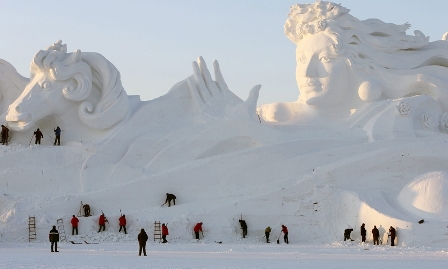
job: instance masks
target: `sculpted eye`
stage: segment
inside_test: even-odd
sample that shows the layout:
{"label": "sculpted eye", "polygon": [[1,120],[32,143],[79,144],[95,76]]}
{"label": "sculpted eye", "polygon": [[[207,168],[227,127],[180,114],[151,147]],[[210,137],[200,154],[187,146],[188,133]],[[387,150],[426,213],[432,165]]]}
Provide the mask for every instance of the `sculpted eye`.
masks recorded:
{"label": "sculpted eye", "polygon": [[298,62],[303,63],[305,63],[306,59],[305,56],[301,56],[303,57],[298,58]]}
{"label": "sculpted eye", "polygon": [[321,58],[320,56],[320,61],[326,63],[327,62],[331,62],[333,59],[330,57],[326,56],[322,56]]}
{"label": "sculpted eye", "polygon": [[49,89],[51,86],[51,82],[50,81],[46,81],[44,82],[43,82],[41,86],[43,90],[44,89]]}

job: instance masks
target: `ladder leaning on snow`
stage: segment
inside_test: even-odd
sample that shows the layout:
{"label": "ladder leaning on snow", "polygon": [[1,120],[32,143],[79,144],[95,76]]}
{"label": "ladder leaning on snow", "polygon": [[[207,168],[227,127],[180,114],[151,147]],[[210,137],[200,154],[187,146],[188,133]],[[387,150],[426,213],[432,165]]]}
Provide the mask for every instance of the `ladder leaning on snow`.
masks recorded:
{"label": "ladder leaning on snow", "polygon": [[162,239],[161,234],[161,228],[160,221],[158,222],[154,222],[154,241],[158,240],[160,241]]}
{"label": "ladder leaning on snow", "polygon": [[35,217],[33,216],[34,217],[29,216],[29,224],[28,222],[29,230],[29,243],[32,240],[36,240],[37,237],[36,232],[36,228]]}
{"label": "ladder leaning on snow", "polygon": [[64,227],[63,222],[63,220],[61,219],[57,219],[57,223],[60,239],[59,241],[61,242],[66,240],[66,236]]}

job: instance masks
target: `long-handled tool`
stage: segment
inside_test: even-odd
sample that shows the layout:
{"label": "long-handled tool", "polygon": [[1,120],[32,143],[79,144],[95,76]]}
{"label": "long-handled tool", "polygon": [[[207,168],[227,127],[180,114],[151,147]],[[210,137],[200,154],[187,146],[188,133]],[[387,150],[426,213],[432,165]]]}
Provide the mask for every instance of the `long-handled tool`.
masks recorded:
{"label": "long-handled tool", "polygon": [[30,140],[29,145],[30,146],[33,138],[34,136],[34,132]]}
{"label": "long-handled tool", "polygon": [[277,244],[281,244],[280,243],[279,239],[283,231],[281,231],[277,240]]}

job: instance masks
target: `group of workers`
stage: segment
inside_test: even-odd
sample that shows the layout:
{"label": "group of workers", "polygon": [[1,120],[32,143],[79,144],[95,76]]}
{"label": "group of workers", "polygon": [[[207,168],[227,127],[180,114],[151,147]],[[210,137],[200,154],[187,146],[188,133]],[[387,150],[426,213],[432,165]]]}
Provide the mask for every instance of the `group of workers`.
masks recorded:
{"label": "group of workers", "polygon": [[[373,241],[374,245],[379,245],[380,240],[379,239],[380,237],[380,233],[376,225],[373,227],[372,232]],[[390,237],[391,242],[391,246],[394,246],[394,244],[396,236],[396,230],[394,227],[390,226],[389,230],[388,237]],[[362,242],[366,242],[366,238],[367,232],[365,228],[365,223],[362,223],[360,231],[361,235],[361,238]],[[344,230],[344,241],[348,240],[352,240],[353,241],[354,240],[350,238],[350,235],[353,230],[354,229],[350,228]]]}
{"label": "group of workers", "polygon": [[[7,145],[9,136],[9,127],[8,129],[5,125],[1,125],[1,141],[2,145]],[[54,128],[55,138],[54,144],[56,147],[56,143],[59,147],[60,145],[60,139],[61,131],[62,131],[58,125],[55,130]],[[41,144],[41,138],[43,138],[43,135],[39,128],[37,128],[37,129],[33,134],[33,135],[35,138],[35,144]]]}

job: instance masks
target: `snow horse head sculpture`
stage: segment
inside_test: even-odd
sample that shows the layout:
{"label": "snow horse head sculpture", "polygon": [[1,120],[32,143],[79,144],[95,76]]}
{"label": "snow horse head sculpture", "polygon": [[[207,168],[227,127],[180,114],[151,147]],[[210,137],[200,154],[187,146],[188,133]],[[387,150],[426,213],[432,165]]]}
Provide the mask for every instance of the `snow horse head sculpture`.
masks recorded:
{"label": "snow horse head sculpture", "polygon": [[325,1],[318,1],[313,4],[299,4],[292,6],[284,28],[286,36],[297,45],[296,54],[296,79],[299,87],[300,95],[297,102],[318,108],[335,107],[344,104],[355,108],[365,102],[371,102],[383,99],[393,99],[425,94],[429,95],[440,103],[445,111],[448,109],[448,42],[444,40],[429,42],[429,37],[424,36],[420,31],[415,31],[415,36],[407,35],[406,30],[411,26],[408,24],[398,25],[375,19],[361,21],[349,14],[350,10],[338,4]]}
{"label": "snow horse head sculpture", "polygon": [[94,129],[107,129],[119,122],[127,115],[129,108],[128,97],[122,86],[119,72],[116,67],[101,55],[96,53],[82,53],[79,49],[71,53],[66,53],[67,47],[61,40],[44,50],[39,51],[34,57],[31,63],[31,76],[30,81],[22,93],[9,107],[6,119],[11,129],[18,131],[24,131],[32,128],[36,122],[50,115],[61,115],[73,106],[77,106],[78,114],[81,121],[88,126]]}

